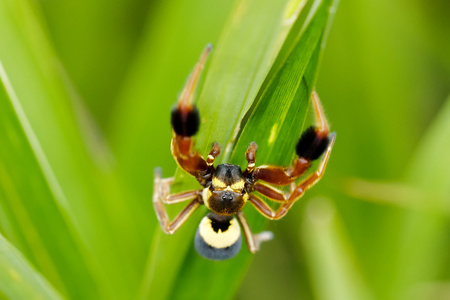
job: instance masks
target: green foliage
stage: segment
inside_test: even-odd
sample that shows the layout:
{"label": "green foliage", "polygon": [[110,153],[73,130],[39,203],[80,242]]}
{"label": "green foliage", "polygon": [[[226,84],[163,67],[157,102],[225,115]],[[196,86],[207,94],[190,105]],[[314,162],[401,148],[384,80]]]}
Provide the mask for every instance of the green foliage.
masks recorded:
{"label": "green foliage", "polygon": [[[450,81],[448,4],[422,1],[343,1],[333,22],[336,0],[132,1],[111,0],[64,2],[17,0],[0,0],[0,299],[228,299],[236,297],[244,299],[431,299],[448,297],[449,275],[449,183],[450,99]],[[153,168],[161,165],[165,177],[176,175],[173,191],[199,187],[195,181],[178,169],[171,156],[169,112],[206,43],[214,45],[195,98],[201,114],[201,126],[195,145],[205,155],[215,140],[223,146],[218,161],[246,165],[244,154],[250,141],[258,143],[257,164],[289,164],[294,156],[294,146],[304,127],[310,125],[309,96],[316,86],[337,139],[325,177],[280,221],[268,222],[251,207],[244,208],[254,233],[267,228],[275,232],[275,240],[264,244],[260,252],[252,256],[244,247],[234,260],[213,263],[198,256],[193,247],[194,231],[207,209],[199,209],[174,236],[162,234],[151,205]],[[172,216],[184,206],[176,205],[168,209]]]}
{"label": "green foliage", "polygon": [[24,259],[23,255],[16,249],[2,236],[0,236],[0,264],[2,271],[0,274],[0,286],[2,293],[0,294],[11,299],[62,299],[61,297],[47,281],[35,270],[30,267],[30,263]]}
{"label": "green foliage", "polygon": [[[1,130],[4,146],[1,151],[2,165],[1,183],[2,191],[2,224],[6,228],[9,237],[29,260],[62,291],[78,297],[98,295],[95,288],[90,259],[84,256],[85,246],[75,228],[77,224],[74,219],[69,205],[54,175],[34,133],[18,101],[2,66],[0,64],[0,72],[2,84],[0,110],[2,123]],[[80,282],[85,288],[79,289],[71,283],[71,278],[80,278]]]}

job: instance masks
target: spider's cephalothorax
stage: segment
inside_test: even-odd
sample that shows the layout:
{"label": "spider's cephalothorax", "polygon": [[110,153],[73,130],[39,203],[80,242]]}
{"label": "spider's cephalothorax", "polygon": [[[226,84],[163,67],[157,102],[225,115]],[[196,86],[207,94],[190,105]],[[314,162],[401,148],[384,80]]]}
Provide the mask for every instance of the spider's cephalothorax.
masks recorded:
{"label": "spider's cephalothorax", "polygon": [[[313,90],[312,99],[316,122],[315,126],[310,127],[302,133],[296,147],[297,157],[289,167],[263,165],[255,167],[257,145],[252,141],[245,154],[248,164],[243,172],[238,165],[220,164],[214,167],[214,160],[220,153],[219,143],[214,143],[206,160],[194,149],[192,136],[198,131],[200,123],[199,112],[192,102],[195,86],[211,48],[209,45],[202,55],[171,114],[173,133],[171,148],[172,153],[179,166],[197,179],[203,188],[170,195],[170,187],[174,178],[162,179],[160,168],[155,169],[153,203],[157,217],[164,232],[172,234],[180,227],[199,206],[203,204],[211,211],[200,223],[195,238],[195,248],[201,256],[214,260],[224,260],[235,256],[240,250],[242,241],[241,232],[242,228],[250,252],[255,253],[262,242],[272,238],[270,231],[253,234],[242,210],[248,201],[264,216],[273,220],[282,218],[302,195],[322,178],[335,140],[335,133],[329,133],[329,127],[317,94]],[[171,222],[163,204],[173,204],[189,200],[189,204]],[[317,170],[297,183],[297,179],[305,173],[313,161],[321,157]],[[281,204],[275,211],[266,202],[253,192],[255,192]],[[290,192],[286,193],[272,186],[290,186]]]}
{"label": "spider's cephalothorax", "polygon": [[204,188],[202,196],[203,202],[210,210],[217,214],[225,216],[232,216],[241,210],[247,201],[249,196],[247,192],[243,175],[239,166],[228,164],[219,164],[216,168],[212,178],[212,183],[208,187]]}

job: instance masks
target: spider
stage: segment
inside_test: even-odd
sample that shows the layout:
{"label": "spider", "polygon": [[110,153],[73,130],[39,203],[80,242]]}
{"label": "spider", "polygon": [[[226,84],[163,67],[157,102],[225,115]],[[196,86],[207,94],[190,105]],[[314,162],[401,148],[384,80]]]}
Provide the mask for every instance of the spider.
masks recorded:
{"label": "spider", "polygon": [[[335,133],[329,134],[329,127],[317,94],[313,91],[312,100],[316,123],[303,132],[296,147],[297,157],[289,167],[264,165],[255,167],[255,161],[257,146],[256,142],[251,142],[245,154],[248,164],[243,172],[239,166],[230,164],[220,164],[214,167],[214,160],[220,153],[220,145],[214,142],[206,160],[194,148],[193,136],[197,133],[200,124],[199,111],[192,102],[195,87],[211,48],[209,45],[202,54],[179,98],[171,113],[171,121],[173,132],[171,151],[175,160],[180,167],[195,178],[203,188],[174,194],[170,194],[170,186],[173,182],[173,178],[161,179],[161,168],[155,168],[153,202],[156,214],[163,231],[168,234],[175,233],[201,204],[205,205],[210,211],[201,221],[196,232],[194,244],[197,251],[201,256],[211,260],[223,260],[232,258],[240,251],[242,240],[240,226],[244,234],[249,251],[253,253],[258,251],[261,243],[272,238],[272,232],[262,232],[254,235],[242,210],[247,202],[254,206],[258,212],[268,219],[275,220],[282,218],[302,195],[322,178],[335,140]],[[191,200],[172,222],[166,211],[164,204],[173,204]],[[296,180],[307,171],[313,161],[321,157],[317,170],[296,184]],[[267,203],[254,193],[255,191],[273,201],[281,203],[275,211]],[[286,193],[272,186],[290,186],[290,192]]]}

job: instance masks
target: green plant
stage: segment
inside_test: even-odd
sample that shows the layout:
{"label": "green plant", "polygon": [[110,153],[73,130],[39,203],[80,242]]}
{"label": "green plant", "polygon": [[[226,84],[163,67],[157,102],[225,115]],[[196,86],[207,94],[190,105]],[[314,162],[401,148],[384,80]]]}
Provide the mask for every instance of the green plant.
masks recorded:
{"label": "green plant", "polygon": [[[29,262],[20,257],[20,266],[24,265],[31,269],[18,276],[27,278],[29,286],[35,286],[35,278],[39,272],[48,280],[33,290],[16,290],[7,288],[3,291],[7,297],[51,297],[47,293],[72,298],[126,298],[132,296],[143,298],[172,298],[195,297],[199,288],[206,297],[231,297],[237,289],[252,255],[244,252],[235,260],[218,265],[200,258],[192,252],[192,240],[196,225],[194,220],[174,237],[163,237],[150,206],[151,178],[146,179],[145,188],[139,190],[126,177],[128,170],[133,170],[133,177],[142,175],[129,158],[122,159],[120,147],[139,142],[128,139],[138,139],[126,123],[118,121],[114,124],[118,138],[111,137],[113,143],[122,139],[123,145],[115,145],[118,167],[113,161],[91,118],[77,97],[76,89],[58,66],[56,57],[34,6],[26,1],[16,2],[4,1],[2,12],[2,39],[8,42],[1,50],[3,92],[2,96],[4,132],[2,191],[2,230]],[[221,160],[241,163],[246,144],[252,139],[261,140],[268,138],[261,129],[272,123],[272,140],[260,151],[258,160],[276,163],[289,163],[293,155],[295,140],[302,129],[329,20],[329,10],[336,7],[329,1],[273,3],[250,0],[235,3],[213,54],[198,102],[203,119],[201,132],[197,139],[197,147],[202,152],[209,147],[212,138],[228,148]],[[152,131],[151,143],[168,152],[167,136]],[[130,157],[137,161],[150,160],[152,165],[157,165],[156,154],[150,150],[146,155]],[[124,98],[145,101],[149,98],[133,95],[140,87],[128,92],[125,86]],[[155,101],[147,115],[151,117],[161,114]],[[193,184],[180,173],[177,178],[182,185]],[[251,213],[257,231],[263,224]],[[139,102],[127,102],[134,114]],[[9,244],[4,255],[17,255]],[[275,155],[275,146],[290,155]],[[119,118],[129,118],[126,108]],[[263,18],[265,22],[259,26],[253,25]],[[138,82],[147,81],[150,76],[145,75]],[[147,267],[142,268],[149,251]],[[147,65],[142,60],[138,67]],[[220,284],[226,279],[228,284]]]}
{"label": "green plant", "polygon": [[[318,298],[323,299],[428,299],[448,296],[449,269],[448,162],[449,105],[442,102],[449,95],[448,22],[448,4],[423,1],[342,1],[329,38],[328,33],[337,3],[331,0],[237,1],[175,0],[171,1],[111,0],[88,1],[0,0],[0,298],[23,299],[133,299],[259,298],[264,299]],[[207,210],[197,212],[173,237],[162,234],[151,206],[153,168],[160,165],[166,177],[176,172],[175,190],[197,187],[196,182],[178,170],[170,154],[170,109],[200,53],[208,41],[214,45],[196,100],[203,120],[195,145],[205,155],[213,141],[221,142],[223,152],[217,161],[245,165],[244,151],[252,139],[259,144],[257,164],[289,164],[294,156],[294,145],[304,126],[311,124],[307,99],[316,86],[337,139],[325,177],[279,222],[267,222],[249,207],[245,210],[254,232],[267,228],[275,232],[275,240],[264,244],[260,252],[251,256],[244,248],[234,260],[217,263],[199,258],[192,245],[197,223]]]}

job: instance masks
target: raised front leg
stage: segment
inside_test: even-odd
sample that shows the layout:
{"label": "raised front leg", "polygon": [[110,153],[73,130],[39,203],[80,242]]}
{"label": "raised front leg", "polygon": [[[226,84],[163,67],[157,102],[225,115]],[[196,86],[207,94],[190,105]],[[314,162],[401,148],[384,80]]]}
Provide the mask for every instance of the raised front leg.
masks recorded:
{"label": "raised front leg", "polygon": [[[197,176],[207,172],[211,165],[195,150],[192,137],[197,133],[200,125],[200,119],[198,110],[192,101],[197,83],[207,58],[212,48],[209,44],[203,52],[198,62],[188,80],[181,94],[178,102],[173,108],[171,114],[171,121],[173,132],[173,136],[171,146],[171,152],[179,166],[192,175]],[[213,159],[217,156],[219,151],[211,151],[210,155],[212,155]]]}
{"label": "raised front leg", "polygon": [[325,153],[322,158],[316,171],[307,177],[299,183],[291,188],[291,192],[289,194],[285,194],[281,191],[267,185],[256,183],[254,187],[256,191],[270,199],[275,201],[282,202],[278,209],[274,210],[264,201],[255,195],[250,195],[249,201],[261,214],[269,219],[274,220],[282,218],[289,210],[296,201],[302,197],[304,193],[320,180],[324,174],[331,152],[335,139],[335,135],[334,133],[330,135],[330,142]]}
{"label": "raised front leg", "polygon": [[[312,126],[303,132],[296,147],[296,153],[298,156],[290,167],[283,167],[263,165],[254,169],[252,173],[252,177],[254,181],[260,180],[277,185],[287,185],[293,182],[302,175],[303,175],[313,161],[319,158],[326,150],[330,143],[329,130],[329,126],[324,114],[320,101],[316,92],[313,90],[312,97],[312,102],[315,115],[315,126]],[[250,166],[250,160],[247,159]],[[252,153],[249,148],[248,152]]]}

